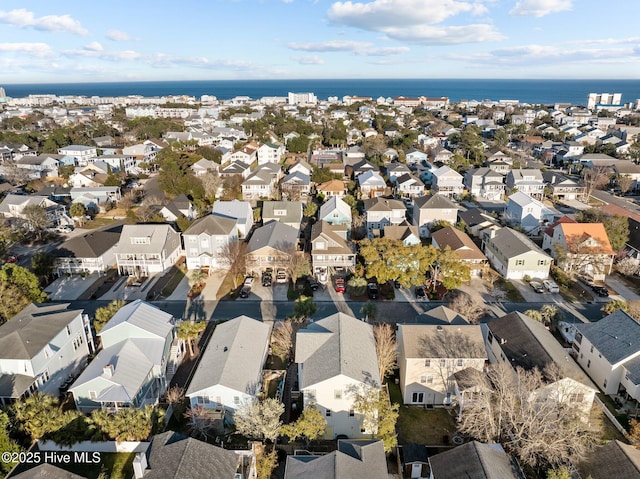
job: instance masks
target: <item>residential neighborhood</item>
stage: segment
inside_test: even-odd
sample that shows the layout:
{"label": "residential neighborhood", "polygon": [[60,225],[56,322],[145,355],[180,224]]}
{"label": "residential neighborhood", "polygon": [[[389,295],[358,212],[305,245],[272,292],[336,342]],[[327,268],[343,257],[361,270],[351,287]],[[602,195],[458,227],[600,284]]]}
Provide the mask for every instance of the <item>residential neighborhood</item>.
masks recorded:
{"label": "residential neighborhood", "polygon": [[[609,478],[640,462],[640,362],[640,175],[640,110],[635,103],[610,109],[565,104],[533,105],[512,101],[451,101],[444,97],[352,97],[320,99],[312,93],[292,93],[285,97],[219,99],[187,97],[97,99],[76,97],[11,98],[0,105],[0,442],[18,454],[0,464],[6,477],[213,478],[254,479],[285,478]],[[103,470],[51,463],[23,464],[20,454],[46,451],[100,454]]]}

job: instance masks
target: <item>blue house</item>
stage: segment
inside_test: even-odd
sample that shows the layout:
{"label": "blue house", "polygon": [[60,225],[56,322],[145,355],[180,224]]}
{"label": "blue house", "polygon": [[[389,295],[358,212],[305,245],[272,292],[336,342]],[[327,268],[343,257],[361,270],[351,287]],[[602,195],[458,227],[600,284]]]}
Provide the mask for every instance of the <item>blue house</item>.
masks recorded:
{"label": "blue house", "polygon": [[407,164],[419,164],[428,159],[428,155],[424,152],[411,147],[406,153],[405,159]]}
{"label": "blue house", "polygon": [[328,201],[321,205],[318,218],[318,221],[324,221],[333,225],[346,225],[348,230],[351,228],[352,218],[350,206],[341,199],[335,196],[331,196]]}

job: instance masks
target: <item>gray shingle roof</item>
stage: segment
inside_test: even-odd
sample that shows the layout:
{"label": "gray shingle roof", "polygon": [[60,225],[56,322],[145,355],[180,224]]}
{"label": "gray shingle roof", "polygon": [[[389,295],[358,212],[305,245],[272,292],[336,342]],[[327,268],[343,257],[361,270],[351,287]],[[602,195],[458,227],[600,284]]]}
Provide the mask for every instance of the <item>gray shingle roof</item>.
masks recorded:
{"label": "gray shingle roof", "polygon": [[239,458],[234,452],[170,431],[155,435],[147,452],[149,468],[143,477],[146,479],[234,479],[238,466]]}
{"label": "gray shingle roof", "polygon": [[81,476],[70,472],[50,464],[44,463],[26,471],[10,476],[14,479],[85,479],[85,476]]}
{"label": "gray shingle roof", "polygon": [[481,479],[519,479],[523,477],[511,457],[506,453],[499,444],[485,444],[473,441],[456,448],[433,456],[429,458],[434,479],[458,479],[462,478]]}
{"label": "gray shingle roof", "polygon": [[610,364],[615,364],[633,355],[637,354],[640,349],[640,324],[625,312],[621,310],[619,310],[596,322],[581,324],[575,324],[578,331],[593,344],[596,349],[607,359]]}
{"label": "gray shingle roof", "polygon": [[[264,201],[263,204],[262,213],[263,221],[267,222],[271,220],[276,220],[283,223],[287,223],[291,224],[295,223],[299,224],[301,222],[303,214],[303,207],[301,201]],[[283,211],[285,215],[276,215],[276,211]]]}
{"label": "gray shingle roof", "polygon": [[163,311],[157,307],[138,299],[121,308],[107,323],[100,332],[101,335],[125,322],[156,335],[164,340],[173,328],[173,319],[172,315]]}
{"label": "gray shingle roof", "polygon": [[118,243],[122,227],[101,231],[94,231],[84,235],[72,238],[66,241],[54,251],[55,255],[61,257],[90,258],[97,258],[99,257]]}
{"label": "gray shingle roof", "polygon": [[67,309],[70,304],[41,304],[37,305],[32,303],[0,327],[0,359],[31,359],[36,355],[48,344],[70,323],[83,311]]}
{"label": "gray shingle roof", "polygon": [[577,468],[582,477],[590,477],[593,479],[608,479],[613,478],[636,479],[640,479],[640,452],[635,447],[621,442],[617,440],[613,440],[606,444],[596,448],[589,453],[586,458],[577,464]]}
{"label": "gray shingle roof", "polygon": [[286,253],[290,248],[294,248],[297,242],[299,230],[278,221],[270,221],[261,227],[257,228],[253,233],[248,243],[248,252],[252,253],[264,247],[268,246]]}
{"label": "gray shingle roof", "polygon": [[[160,253],[169,241],[169,238],[178,234],[170,225],[164,224],[137,224],[135,225],[124,225],[116,252],[122,254],[132,254],[139,253],[143,254]],[[142,237],[149,238],[149,244],[134,244],[133,239]]]}
{"label": "gray shingle roof", "polygon": [[459,207],[445,196],[438,194],[428,195],[420,197],[414,199],[414,205],[421,209],[459,209]]}
{"label": "gray shingle roof", "polygon": [[376,197],[369,199],[365,199],[363,202],[365,211],[383,211],[402,210],[406,210],[406,206],[403,202],[399,200]]}
{"label": "gray shingle roof", "polygon": [[388,475],[385,456],[382,441],[374,440],[338,440],[338,450],[322,456],[287,456],[285,479],[355,479],[359,478],[374,479],[387,479]]}
{"label": "gray shingle roof", "polygon": [[361,382],[377,385],[381,384],[378,367],[372,326],[344,313],[337,313],[310,324],[306,329],[298,331],[296,341],[295,362],[304,364],[304,373],[301,381],[300,388],[305,388],[338,375],[342,375]]}
{"label": "gray shingle roof", "polygon": [[508,227],[504,227],[494,232],[495,236],[489,240],[495,249],[499,251],[507,258],[512,258],[529,252],[534,251],[551,259],[541,248],[523,234]]}
{"label": "gray shingle roof", "polygon": [[204,233],[210,235],[228,235],[232,233],[237,223],[234,219],[211,215],[207,215],[194,221],[183,234],[183,236],[192,235],[199,235]]}
{"label": "gray shingle roof", "polygon": [[216,327],[198,365],[195,373],[187,389],[186,395],[195,394],[204,389],[217,385],[226,386],[234,390],[248,393],[252,391],[263,367],[263,363],[268,346],[270,334],[270,327],[266,324],[246,316],[239,316]]}
{"label": "gray shingle roof", "polygon": [[451,358],[455,359],[472,358],[487,358],[484,342],[480,326],[476,325],[411,325],[405,324],[400,327],[398,331],[403,347],[405,358]]}

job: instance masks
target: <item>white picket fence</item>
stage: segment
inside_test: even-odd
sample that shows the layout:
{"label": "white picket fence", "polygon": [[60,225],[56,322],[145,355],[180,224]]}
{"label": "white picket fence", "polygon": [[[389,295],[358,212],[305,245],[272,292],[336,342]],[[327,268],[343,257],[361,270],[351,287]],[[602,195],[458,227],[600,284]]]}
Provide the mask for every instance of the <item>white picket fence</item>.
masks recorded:
{"label": "white picket fence", "polygon": [[44,440],[37,441],[39,451],[84,452],[122,453],[130,453],[145,452],[149,446],[149,442],[137,441],[125,441],[121,442],[111,441],[103,441],[97,442],[87,441],[83,441],[70,445],[61,445],[52,441]]}

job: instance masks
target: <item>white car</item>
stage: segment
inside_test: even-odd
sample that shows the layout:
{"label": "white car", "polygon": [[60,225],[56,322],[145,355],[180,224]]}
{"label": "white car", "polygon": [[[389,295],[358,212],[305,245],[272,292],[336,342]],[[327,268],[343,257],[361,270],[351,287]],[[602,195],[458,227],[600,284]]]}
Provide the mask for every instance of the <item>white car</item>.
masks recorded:
{"label": "white car", "polygon": [[244,281],[244,286],[246,286],[250,288],[253,285],[255,278],[251,276],[247,276]]}
{"label": "white car", "polygon": [[543,285],[547,290],[548,291],[552,293],[559,293],[559,288],[557,284],[553,281],[548,279],[543,281]]}

